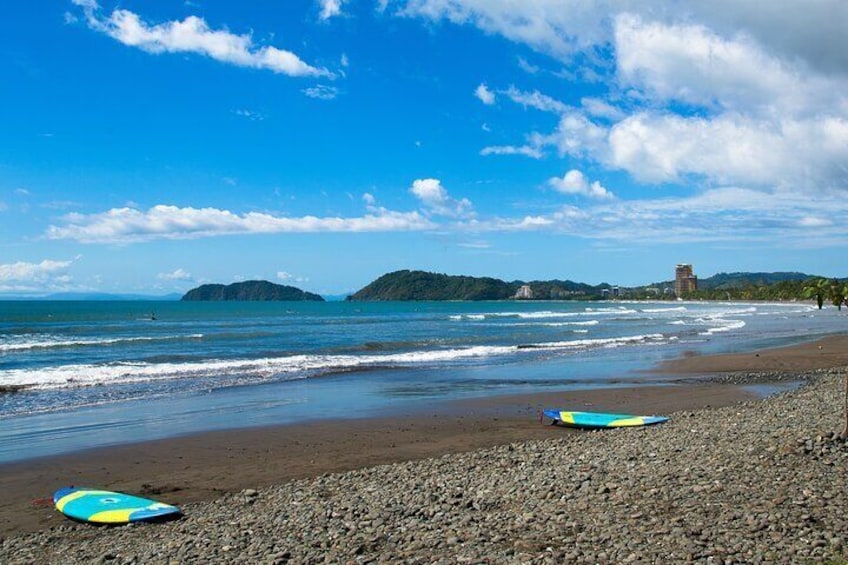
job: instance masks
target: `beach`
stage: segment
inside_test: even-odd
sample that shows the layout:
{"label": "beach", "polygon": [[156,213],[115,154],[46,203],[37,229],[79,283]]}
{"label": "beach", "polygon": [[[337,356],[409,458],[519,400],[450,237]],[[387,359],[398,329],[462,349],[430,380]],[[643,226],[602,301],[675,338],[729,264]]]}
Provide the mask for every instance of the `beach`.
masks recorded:
{"label": "beach", "polygon": [[[337,562],[380,561],[605,562],[686,560],[728,562],[794,562],[842,555],[847,527],[843,510],[848,500],[844,478],[848,459],[844,441],[830,433],[844,429],[842,368],[848,366],[848,336],[837,336],[789,347],[742,354],[685,356],[657,367],[669,385],[515,395],[453,402],[406,417],[356,419],[206,433],[7,464],[0,467],[0,487],[6,494],[0,508],[0,561],[87,562],[98,559],[118,563],[160,561]],[[146,495],[181,506],[186,516],[171,523],[115,528],[97,528],[70,522],[41,500],[68,483]],[[581,432],[540,424],[538,410],[552,405],[621,412],[672,415],[669,423],[645,429]],[[746,384],[775,380],[810,381],[802,388],[759,400]]]}

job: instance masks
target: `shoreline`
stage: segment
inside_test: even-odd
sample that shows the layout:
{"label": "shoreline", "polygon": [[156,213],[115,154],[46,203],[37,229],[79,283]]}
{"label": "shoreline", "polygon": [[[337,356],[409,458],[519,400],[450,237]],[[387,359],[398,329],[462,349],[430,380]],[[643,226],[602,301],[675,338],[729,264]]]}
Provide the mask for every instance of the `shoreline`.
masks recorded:
{"label": "shoreline", "polygon": [[663,414],[735,405],[757,397],[742,387],[745,381],[718,383],[697,377],[744,371],[802,372],[848,365],[848,334],[792,346],[743,354],[687,357],[662,363],[655,372],[669,377],[669,385],[545,392],[456,401],[411,416],[331,421],[209,432],[147,442],[103,448],[0,465],[0,487],[7,495],[0,503],[0,538],[41,531],[68,523],[51,505],[37,506],[31,502],[51,496],[56,489],[73,484],[141,494],[180,505],[213,500],[227,494],[380,465],[421,460],[527,441],[579,437],[582,432],[539,424],[538,413],[543,408],[562,407],[644,414]]}

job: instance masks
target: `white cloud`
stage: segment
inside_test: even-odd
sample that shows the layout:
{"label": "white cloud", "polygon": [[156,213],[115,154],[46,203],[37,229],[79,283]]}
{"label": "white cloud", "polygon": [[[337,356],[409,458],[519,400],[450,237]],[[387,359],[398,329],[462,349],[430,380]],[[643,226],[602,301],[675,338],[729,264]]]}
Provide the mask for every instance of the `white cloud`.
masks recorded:
{"label": "white cloud", "polygon": [[834,222],[832,220],[820,217],[807,216],[809,217],[803,217],[798,220],[798,225],[802,227],[808,227],[815,228],[832,226]]}
{"label": "white cloud", "polygon": [[496,100],[495,94],[482,82],[475,90],[474,94],[483,104],[488,105],[493,105]]}
{"label": "white cloud", "polygon": [[163,239],[189,239],[225,235],[258,233],[262,234],[328,232],[369,232],[421,230],[431,228],[433,224],[417,212],[395,212],[379,208],[372,209],[367,216],[353,218],[305,216],[296,218],[284,217],[255,212],[239,215],[229,211],[213,208],[180,208],[175,206],[159,205],[144,211],[133,208],[118,208],[95,214],[69,214],[63,218],[63,225],[47,227],[46,238],[53,240],[74,240],[86,243],[127,243]]}
{"label": "white cloud", "polygon": [[638,14],[666,24],[678,22],[700,22],[725,36],[733,36],[744,33],[787,60],[801,60],[813,67],[831,73],[848,71],[848,52],[844,44],[844,22],[848,20],[848,5],[842,0],[786,0],[779,2],[764,3],[758,0],[692,0],[670,4],[667,0],[597,0],[589,3],[584,0],[422,0],[397,0],[399,15],[437,20],[447,20],[459,25],[473,25],[489,33],[497,34],[563,60],[577,52],[612,43],[610,20],[620,13]]}
{"label": "white cloud", "polygon": [[471,202],[465,198],[457,200],[449,196],[447,190],[443,187],[438,179],[429,178],[415,180],[410,188],[410,192],[421,201],[424,206],[432,213],[439,215],[451,217],[461,217],[473,214],[473,208]]}
{"label": "white cloud", "polygon": [[253,121],[263,121],[267,118],[263,113],[250,110],[246,109],[237,109],[233,110],[233,114],[246,119]]}
{"label": "white cloud", "polygon": [[362,198],[363,202],[368,206],[374,206],[376,203],[376,198],[370,193],[363,193]]}
{"label": "white cloud", "polygon": [[346,0],[318,0],[318,3],[321,8],[319,16],[320,19],[325,20],[342,15],[342,7]]}
{"label": "white cloud", "polygon": [[[576,45],[589,45],[597,42],[601,31],[600,10],[592,3],[575,0],[525,0],[519,3],[512,0],[407,0],[400,11],[401,15],[427,18],[433,20],[446,19],[454,23],[475,25],[486,32],[500,34],[514,41],[526,44],[542,52],[565,56],[573,52]],[[594,35],[587,41],[590,31],[594,31]],[[592,30],[587,27],[591,23]]]}
{"label": "white cloud", "polygon": [[291,282],[302,283],[309,282],[309,279],[305,277],[296,276],[290,273],[283,271],[278,271],[276,275],[278,280],[287,282]]}
{"label": "white cloud", "polygon": [[98,4],[92,0],[74,0],[75,4],[83,8],[88,25],[92,29],[105,34],[126,45],[138,48],[150,53],[193,53],[205,56],[221,62],[238,66],[261,69],[296,77],[304,76],[334,78],[334,74],[326,69],[309,65],[292,52],[272,46],[257,47],[249,34],[240,35],[232,33],[225,29],[211,29],[203,18],[189,16],[181,21],[171,21],[160,24],[147,24],[136,14],[126,9],[117,9],[107,16],[101,16]]}
{"label": "white cloud", "polygon": [[157,278],[161,280],[172,281],[189,281],[193,280],[193,276],[182,268],[179,268],[174,271],[170,273],[158,273]]}
{"label": "white cloud", "polygon": [[653,99],[662,101],[673,100],[700,106],[750,114],[778,114],[797,116],[844,104],[844,89],[833,88],[847,83],[811,74],[807,68],[793,61],[784,61],[768,54],[748,36],[724,38],[702,25],[681,24],[667,25],[657,22],[647,22],[631,14],[621,14],[615,20],[615,44],[619,77],[626,85],[644,90]]}
{"label": "white cloud", "polygon": [[624,111],[600,99],[592,97],[583,97],[581,101],[582,108],[592,117],[609,119],[615,121],[623,119],[626,115]]}
{"label": "white cloud", "polygon": [[555,132],[547,136],[538,136],[538,144],[549,144],[556,147],[560,155],[570,155],[576,157],[588,156],[597,160],[602,160],[606,157],[608,131],[605,127],[598,125],[588,118],[581,112],[576,110],[571,110],[562,116]]}
{"label": "white cloud", "polygon": [[517,62],[518,66],[523,70],[529,74],[535,74],[540,71],[540,67],[530,64],[526,59],[522,57],[518,57]]}
{"label": "white cloud", "polygon": [[338,89],[334,87],[326,85],[316,85],[316,86],[304,89],[302,91],[305,95],[311,98],[323,100],[333,100],[338,94]]}
{"label": "white cloud", "polygon": [[[794,1],[766,4],[753,0],[695,0],[683,3],[643,0],[585,2],[578,0],[398,0],[397,14],[473,26],[523,44],[566,63],[571,79],[593,72],[608,90],[583,99],[577,108],[538,91],[526,91],[514,86],[496,92],[523,106],[561,115],[559,124],[553,132],[524,132],[527,143],[484,148],[481,155],[522,154],[538,159],[545,147],[555,147],[560,155],[585,159],[606,167],[627,171],[640,181],[651,183],[686,183],[691,175],[713,186],[746,184],[772,190],[793,190],[816,194],[823,190],[848,191],[848,53],[844,40],[844,22],[848,20],[848,3],[838,0]],[[606,52],[612,55],[611,67],[605,59]]]}
{"label": "white cloud", "polygon": [[582,195],[590,198],[603,200],[614,198],[614,195],[610,192],[597,181],[589,182],[582,172],[573,168],[565,174],[562,178],[556,177],[549,179],[548,184],[557,191],[564,194]]}
{"label": "white cloud", "polygon": [[526,107],[534,108],[542,111],[560,114],[567,112],[571,107],[553,98],[538,91],[528,92],[521,91],[514,87],[511,87],[502,92],[513,101]]}
{"label": "white cloud", "polygon": [[489,146],[484,148],[480,151],[480,155],[484,156],[495,155],[521,155],[533,158],[534,159],[540,159],[544,156],[539,148],[526,145],[522,146]]}
{"label": "white cloud", "polygon": [[848,188],[848,174],[843,165],[848,159],[848,119],[826,117],[800,121],[782,120],[775,124],[733,114],[723,115],[713,119],[689,118],[674,115],[643,113],[629,117],[613,127],[609,135],[610,165],[630,171],[636,178],[649,182],[679,182],[684,174],[702,175],[717,184],[733,184],[742,183],[783,188],[814,190]]}
{"label": "white cloud", "polygon": [[708,190],[690,197],[662,198],[643,200],[610,200],[587,207],[564,206],[554,213],[520,218],[497,218],[482,220],[468,226],[468,230],[480,233],[489,232],[540,231],[567,234],[585,239],[658,244],[725,242],[729,245],[763,244],[770,247],[841,248],[848,244],[848,223],[828,220],[848,215],[848,201],[836,195],[812,199],[802,194],[780,193],[729,187]]}
{"label": "white cloud", "polygon": [[490,243],[483,241],[472,241],[470,242],[463,242],[456,244],[460,247],[471,249],[481,250],[485,249],[489,249],[492,247]]}
{"label": "white cloud", "polygon": [[57,277],[65,277],[64,272],[74,261],[66,261],[44,260],[39,263],[19,262],[8,264],[0,264],[0,283],[20,282],[21,283],[43,283]]}

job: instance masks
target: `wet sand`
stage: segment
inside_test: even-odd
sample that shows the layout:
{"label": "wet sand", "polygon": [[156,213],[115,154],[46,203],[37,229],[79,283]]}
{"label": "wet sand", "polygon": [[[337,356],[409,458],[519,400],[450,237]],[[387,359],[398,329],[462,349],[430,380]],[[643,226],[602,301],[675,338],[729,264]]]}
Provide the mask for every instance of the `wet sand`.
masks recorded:
{"label": "wet sand", "polygon": [[[538,417],[540,409],[554,407],[651,414],[724,406],[751,398],[751,393],[735,385],[690,383],[683,385],[554,392],[478,399],[438,405],[406,417],[326,421],[304,424],[212,432],[0,465],[0,489],[5,494],[0,504],[0,537],[49,528],[65,521],[46,499],[58,488],[69,485],[90,486],[152,496],[176,504],[216,498],[224,493],[282,483],[295,479],[401,461],[425,458],[577,432],[541,424]],[[848,336],[838,336],[807,344],[749,354],[713,356],[690,356],[663,364],[658,371],[671,377],[742,371],[799,371],[848,365]]]}

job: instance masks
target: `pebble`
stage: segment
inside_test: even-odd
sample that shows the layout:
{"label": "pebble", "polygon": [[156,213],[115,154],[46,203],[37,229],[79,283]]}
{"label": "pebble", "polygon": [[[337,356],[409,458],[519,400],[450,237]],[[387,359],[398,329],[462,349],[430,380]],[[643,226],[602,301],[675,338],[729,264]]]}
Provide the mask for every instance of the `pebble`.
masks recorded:
{"label": "pebble", "polygon": [[658,426],[562,435],[546,440],[512,444],[476,451],[316,477],[261,489],[247,489],[212,501],[183,505],[184,518],[168,523],[106,528],[66,523],[44,531],[0,539],[0,563],[236,563],[573,563],[781,563],[846,562],[845,541],[848,531],[848,442],[843,434],[846,368],[799,374],[723,374],[723,382],[747,383],[797,381],[806,385],[762,399],[732,406],[671,414],[670,422]]}

